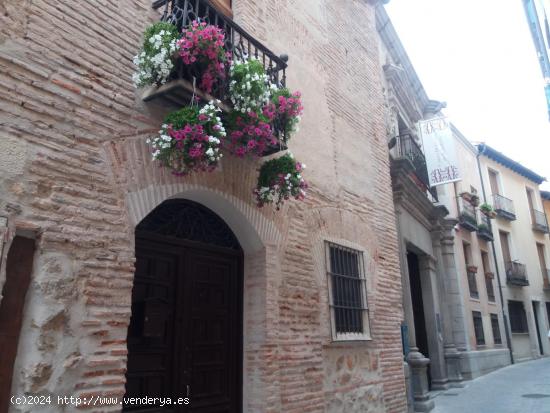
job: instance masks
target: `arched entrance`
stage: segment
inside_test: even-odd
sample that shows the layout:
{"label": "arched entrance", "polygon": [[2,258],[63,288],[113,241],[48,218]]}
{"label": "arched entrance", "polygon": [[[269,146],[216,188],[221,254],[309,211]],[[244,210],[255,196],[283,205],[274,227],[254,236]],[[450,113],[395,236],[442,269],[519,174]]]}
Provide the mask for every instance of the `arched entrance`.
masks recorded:
{"label": "arched entrance", "polygon": [[126,397],[170,398],[172,401],[189,396],[190,404],[167,405],[155,408],[151,405],[125,405],[124,411],[214,412],[235,413],[242,411],[242,338],[243,254],[240,244],[231,230],[221,218],[203,205],[189,200],[173,199],[164,202],[147,215],[136,228],[136,269],[132,297],[132,314],[128,332],[128,356]]}

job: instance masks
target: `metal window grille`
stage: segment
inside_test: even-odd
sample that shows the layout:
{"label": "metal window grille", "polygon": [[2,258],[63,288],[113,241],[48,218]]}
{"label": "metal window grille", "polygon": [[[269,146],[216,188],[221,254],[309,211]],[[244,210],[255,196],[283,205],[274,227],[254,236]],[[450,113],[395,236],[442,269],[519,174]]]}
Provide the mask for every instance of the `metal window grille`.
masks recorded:
{"label": "metal window grille", "polygon": [[476,342],[477,345],[485,345],[485,339],[483,327],[483,323],[481,313],[477,311],[473,311],[472,313],[473,315],[473,319],[474,327]]}
{"label": "metal window grille", "polygon": [[330,300],[333,335],[335,339],[358,338],[365,338],[369,336],[368,325],[368,312],[366,292],[366,282],[362,252],[327,242],[327,252],[328,258],[327,262]]}
{"label": "metal window grille", "polygon": [[502,344],[502,340],[501,336],[499,323],[497,314],[492,314],[490,315],[491,319],[491,323],[494,341],[495,344]]}
{"label": "metal window grille", "polygon": [[528,333],[528,328],[526,315],[524,306],[523,302],[517,301],[508,301],[509,316],[510,320],[510,325],[512,333]]}
{"label": "metal window grille", "polygon": [[495,302],[495,295],[493,283],[493,279],[490,277],[486,276],[485,279],[487,294],[488,300],[491,302]]}

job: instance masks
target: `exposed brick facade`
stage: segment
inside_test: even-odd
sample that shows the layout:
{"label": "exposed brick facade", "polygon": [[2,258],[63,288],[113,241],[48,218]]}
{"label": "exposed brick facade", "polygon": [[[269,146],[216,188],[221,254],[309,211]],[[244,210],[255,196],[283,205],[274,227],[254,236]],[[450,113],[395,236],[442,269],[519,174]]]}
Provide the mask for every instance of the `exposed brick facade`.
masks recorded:
{"label": "exposed brick facade", "polygon": [[[164,199],[177,196],[198,200],[221,215],[234,230],[245,251],[244,411],[256,412],[402,412],[407,410],[399,325],[402,319],[401,285],[374,14],[374,6],[369,1],[302,1],[234,0],[234,19],[277,53],[289,53],[288,85],[303,92],[306,111],[300,133],[289,143],[294,154],[308,166],[307,175],[311,188],[306,203],[291,202],[280,211],[256,208],[251,195],[259,162],[224,158],[220,171],[178,179],[152,163],[144,139],[157,131],[165,112],[159,105],[144,106],[131,83],[132,57],[140,46],[142,30],[157,17],[147,0],[131,1],[7,0],[0,5],[0,149],[7,154],[0,163],[0,215],[8,215],[7,249],[15,231],[33,232],[39,240],[13,383],[14,394],[92,395],[123,396],[126,360],[126,332],[129,321],[134,264],[134,226]],[[372,341],[353,344],[331,342],[324,248],[326,238],[365,250]],[[33,406],[17,406],[16,411],[31,411]],[[117,406],[96,411],[117,411]]]}

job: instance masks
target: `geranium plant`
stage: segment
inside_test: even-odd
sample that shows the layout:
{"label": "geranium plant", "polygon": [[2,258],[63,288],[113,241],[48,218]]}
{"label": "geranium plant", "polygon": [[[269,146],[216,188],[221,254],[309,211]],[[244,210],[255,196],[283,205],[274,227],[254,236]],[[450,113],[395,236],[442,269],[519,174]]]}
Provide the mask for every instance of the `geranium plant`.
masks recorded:
{"label": "geranium plant", "polygon": [[230,68],[230,81],[229,85],[230,99],[233,105],[235,111],[245,114],[253,111],[258,112],[269,102],[272,91],[277,89],[275,85],[271,84],[262,63],[254,57],[244,61],[237,61],[233,62]]}
{"label": "geranium plant", "polygon": [[197,171],[211,171],[215,169],[222,156],[220,149],[221,140],[227,135],[219,116],[220,109],[215,106],[213,101],[200,108],[196,106],[187,107],[172,113],[167,116],[158,137],[148,140],[152,147],[152,156],[154,160],[160,161],[162,165],[171,168],[173,173],[177,175],[185,175]]}
{"label": "geranium plant", "polygon": [[257,184],[257,186],[254,191],[258,207],[262,207],[266,204],[275,203],[277,211],[284,202],[292,197],[298,200],[303,200],[306,194],[306,190],[308,186],[302,175],[305,165],[297,162],[291,154],[288,153],[280,157],[267,161],[261,166]]}
{"label": "geranium plant", "polygon": [[138,54],[134,58],[134,63],[137,69],[132,78],[136,87],[140,87],[154,84],[161,85],[167,81],[175,65],[175,53],[178,48],[177,41],[180,37],[177,28],[172,24],[164,22],[159,22],[150,26],[145,30],[143,46]]}
{"label": "geranium plant", "polygon": [[301,94],[299,91],[292,93],[286,88],[282,88],[274,91],[271,98],[271,101],[264,110],[264,114],[267,111],[272,112],[272,116],[274,120],[274,124],[277,129],[285,133],[285,136],[288,141],[291,134],[297,131],[303,110],[303,106],[301,100]]}
{"label": "geranium plant", "polygon": [[221,28],[196,20],[183,30],[181,39],[177,43],[182,61],[186,65],[194,66],[200,72],[201,76],[199,87],[207,93],[211,93],[216,82],[220,79],[224,79],[226,74],[226,66],[229,60],[229,55],[224,48],[225,40],[225,34]]}
{"label": "geranium plant", "polygon": [[267,148],[277,144],[277,140],[274,135],[271,123],[273,119],[263,113],[259,114],[253,111],[244,114],[233,111],[228,118],[228,123],[229,135],[226,141],[226,147],[231,153],[240,157],[250,154],[261,156]]}

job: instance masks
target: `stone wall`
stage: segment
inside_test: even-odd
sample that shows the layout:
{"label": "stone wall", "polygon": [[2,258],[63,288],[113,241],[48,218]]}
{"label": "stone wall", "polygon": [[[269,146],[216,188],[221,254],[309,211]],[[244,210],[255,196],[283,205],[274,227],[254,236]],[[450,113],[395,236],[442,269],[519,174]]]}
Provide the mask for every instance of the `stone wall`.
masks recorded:
{"label": "stone wall", "polygon": [[[235,0],[234,19],[276,52],[290,54],[289,85],[303,92],[306,111],[300,132],[289,145],[297,157],[308,165],[307,176],[312,188],[306,203],[292,203],[277,213],[269,207],[258,211],[251,198],[258,161],[224,158],[220,171],[179,179],[151,163],[144,139],[157,131],[164,114],[162,106],[143,104],[131,85],[132,57],[138,49],[144,27],[157,18],[148,1],[100,1],[39,0],[19,2],[9,0],[0,5],[0,149],[4,155],[0,164],[0,215],[7,215],[10,234],[31,228],[39,243],[27,302],[13,385],[14,394],[91,395],[124,395],[127,326],[129,322],[134,262],[133,230],[138,221],[166,198],[177,196],[199,199],[217,212],[232,226],[245,250],[245,412],[289,412],[403,412],[406,406],[399,324],[402,318],[400,277],[373,8],[369,2]],[[365,343],[332,343],[330,333],[323,240],[332,239],[365,251],[372,341]],[[32,411],[31,406],[17,406],[17,411]]]}

